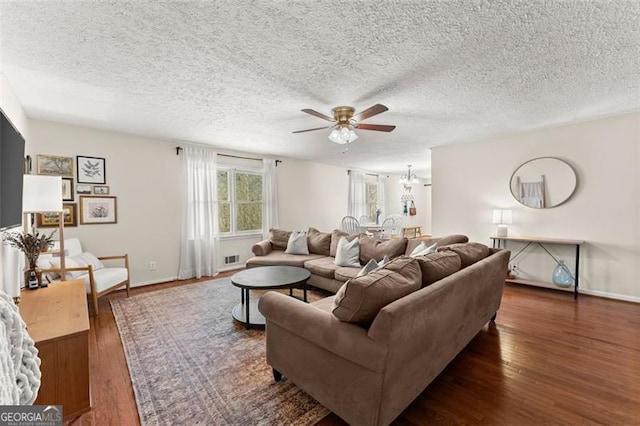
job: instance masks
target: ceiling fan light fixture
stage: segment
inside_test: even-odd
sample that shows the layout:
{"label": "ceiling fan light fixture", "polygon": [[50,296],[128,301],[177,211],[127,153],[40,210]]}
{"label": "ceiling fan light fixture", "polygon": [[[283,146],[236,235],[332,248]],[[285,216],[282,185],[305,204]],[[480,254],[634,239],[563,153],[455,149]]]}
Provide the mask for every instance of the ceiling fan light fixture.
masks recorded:
{"label": "ceiling fan light fixture", "polygon": [[346,127],[343,127],[339,129],[333,129],[330,134],[328,138],[333,142],[339,144],[346,144],[350,143],[354,141],[358,138],[357,134],[352,130]]}

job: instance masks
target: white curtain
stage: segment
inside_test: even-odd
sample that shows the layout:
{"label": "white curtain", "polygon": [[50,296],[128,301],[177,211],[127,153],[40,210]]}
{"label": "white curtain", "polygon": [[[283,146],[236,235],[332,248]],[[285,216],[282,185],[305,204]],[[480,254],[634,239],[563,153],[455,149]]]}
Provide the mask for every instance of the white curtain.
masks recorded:
{"label": "white curtain", "polygon": [[263,162],[264,167],[263,172],[263,234],[264,238],[268,238],[269,234],[269,229],[278,227],[278,214],[277,191],[276,168],[276,162],[272,159],[264,159]]}
{"label": "white curtain", "polygon": [[366,213],[366,193],[365,172],[354,170],[349,170],[348,211],[348,215],[356,218],[357,219]]}
{"label": "white curtain", "polygon": [[386,177],[381,176],[379,175],[377,179],[378,185],[378,191],[377,195],[378,203],[378,208],[382,211],[379,219],[381,221],[386,215],[386,192],[385,187],[386,181]]}
{"label": "white curtain", "polygon": [[180,263],[178,275],[179,279],[197,278],[216,275],[218,271],[217,259],[219,252],[218,211],[217,190],[217,153],[206,148],[192,147],[185,147],[183,153],[182,169],[183,182],[182,221]]}

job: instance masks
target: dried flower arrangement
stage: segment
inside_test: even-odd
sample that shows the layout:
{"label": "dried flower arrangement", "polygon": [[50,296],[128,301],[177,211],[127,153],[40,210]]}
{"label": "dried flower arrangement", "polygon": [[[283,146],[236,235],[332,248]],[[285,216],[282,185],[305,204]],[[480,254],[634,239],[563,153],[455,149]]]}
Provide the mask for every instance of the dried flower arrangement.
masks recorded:
{"label": "dried flower arrangement", "polygon": [[45,251],[54,244],[53,235],[57,230],[53,230],[49,236],[36,230],[35,229],[34,234],[18,232],[6,232],[4,235],[4,239],[9,245],[22,251],[25,255],[29,264],[29,269],[35,272],[36,268],[37,260],[41,252]]}

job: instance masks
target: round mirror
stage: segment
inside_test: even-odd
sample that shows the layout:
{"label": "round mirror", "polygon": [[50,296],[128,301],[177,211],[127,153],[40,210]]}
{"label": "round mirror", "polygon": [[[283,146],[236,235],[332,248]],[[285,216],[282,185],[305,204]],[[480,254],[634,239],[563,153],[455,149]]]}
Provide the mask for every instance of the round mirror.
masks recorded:
{"label": "round mirror", "polygon": [[539,209],[559,206],[570,198],[577,188],[577,176],[572,167],[564,161],[554,157],[541,157],[526,162],[519,166],[512,175],[510,181],[510,189],[513,196],[517,201],[526,206]]}

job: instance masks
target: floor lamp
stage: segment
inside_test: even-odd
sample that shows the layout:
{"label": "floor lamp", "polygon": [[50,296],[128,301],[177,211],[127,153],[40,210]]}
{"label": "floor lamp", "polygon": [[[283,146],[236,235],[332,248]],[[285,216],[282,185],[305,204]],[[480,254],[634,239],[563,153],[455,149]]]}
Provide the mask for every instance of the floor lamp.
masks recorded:
{"label": "floor lamp", "polygon": [[64,235],[63,231],[64,227],[64,215],[62,201],[62,178],[57,176],[24,175],[23,186],[23,195],[24,233],[28,232],[29,225],[34,228],[34,219],[36,213],[57,213],[59,224],[59,245],[61,277],[61,281],[65,281],[65,260]]}

